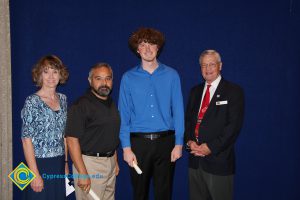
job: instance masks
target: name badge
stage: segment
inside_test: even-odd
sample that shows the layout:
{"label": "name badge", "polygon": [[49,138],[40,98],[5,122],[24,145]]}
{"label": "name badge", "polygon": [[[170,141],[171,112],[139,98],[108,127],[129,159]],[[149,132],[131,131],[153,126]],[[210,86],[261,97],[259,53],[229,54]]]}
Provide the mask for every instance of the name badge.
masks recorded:
{"label": "name badge", "polygon": [[217,100],[216,105],[223,105],[228,104],[228,101],[226,100],[224,101],[218,101]]}

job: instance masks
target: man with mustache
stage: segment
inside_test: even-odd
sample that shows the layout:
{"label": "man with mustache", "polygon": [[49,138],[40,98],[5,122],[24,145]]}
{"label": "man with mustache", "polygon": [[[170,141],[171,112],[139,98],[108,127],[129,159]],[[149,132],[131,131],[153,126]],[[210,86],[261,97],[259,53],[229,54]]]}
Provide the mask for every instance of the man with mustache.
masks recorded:
{"label": "man with mustache", "polygon": [[93,66],[90,71],[88,79],[90,84],[91,89],[74,103],[68,112],[67,125],[65,134],[67,138],[67,143],[69,148],[69,152],[73,162],[73,173],[75,184],[76,199],[88,199],[88,195],[90,188],[94,191],[100,199],[110,200],[114,199],[116,175],[118,175],[119,169],[117,159],[116,149],[119,143],[118,137],[120,128],[120,118],[117,108],[109,96],[111,92],[113,83],[113,72],[110,66],[105,63],[100,63]]}

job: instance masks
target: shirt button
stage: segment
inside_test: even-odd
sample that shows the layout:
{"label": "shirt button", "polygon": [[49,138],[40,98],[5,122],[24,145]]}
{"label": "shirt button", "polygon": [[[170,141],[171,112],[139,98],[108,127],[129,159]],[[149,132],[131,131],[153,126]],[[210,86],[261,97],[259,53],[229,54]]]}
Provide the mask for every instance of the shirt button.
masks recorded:
{"label": "shirt button", "polygon": [[153,118],[154,118],[154,115],[150,116]]}
{"label": "shirt button", "polygon": [[151,105],[149,106],[153,108],[155,106]]}
{"label": "shirt button", "polygon": [[154,94],[150,94],[151,98],[153,95]]}

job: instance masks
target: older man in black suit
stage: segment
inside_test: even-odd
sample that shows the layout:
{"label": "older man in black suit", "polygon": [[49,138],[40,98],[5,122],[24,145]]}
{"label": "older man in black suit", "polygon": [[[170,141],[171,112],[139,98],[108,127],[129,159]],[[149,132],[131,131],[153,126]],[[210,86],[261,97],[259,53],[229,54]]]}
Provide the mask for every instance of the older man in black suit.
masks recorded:
{"label": "older man in black suit", "polygon": [[205,82],[192,88],[189,99],[186,112],[185,133],[185,138],[187,143],[187,147],[190,151],[189,162],[189,175],[190,199],[205,200],[231,200],[233,197],[233,176],[235,172],[235,163],[234,144],[242,126],[244,111],[244,96],[242,88],[237,85],[223,79],[220,73],[222,68],[221,58],[218,52],[214,50],[205,50],[200,56],[199,60],[201,68],[202,75],[205,80]]}

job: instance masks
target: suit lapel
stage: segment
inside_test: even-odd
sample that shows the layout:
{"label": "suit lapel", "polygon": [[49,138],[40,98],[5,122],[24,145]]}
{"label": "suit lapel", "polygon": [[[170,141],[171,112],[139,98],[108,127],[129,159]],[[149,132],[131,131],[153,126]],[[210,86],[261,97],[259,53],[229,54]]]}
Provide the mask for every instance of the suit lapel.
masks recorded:
{"label": "suit lapel", "polygon": [[200,89],[198,93],[197,100],[199,103],[198,108],[200,108],[201,100],[203,95],[204,89],[205,84],[201,84],[200,87]]}
{"label": "suit lapel", "polygon": [[224,83],[224,82],[223,78],[222,78],[211,100],[207,110],[203,118],[203,122],[206,118],[210,117],[209,116],[213,111],[216,105],[216,103],[221,96],[221,92],[223,91]]}
{"label": "suit lapel", "polygon": [[197,107],[197,119],[198,117],[198,113],[201,105],[201,101],[203,94],[205,84],[201,84],[197,93],[195,97],[195,102],[198,102],[194,105],[197,105],[196,109]]}
{"label": "suit lapel", "polygon": [[193,118],[192,116],[193,123],[197,124],[196,123],[198,118],[198,114],[200,107],[202,97],[204,86],[204,84],[200,84],[195,91],[193,96],[193,100],[191,104],[191,105],[195,105],[193,106],[192,107],[192,114]]}

